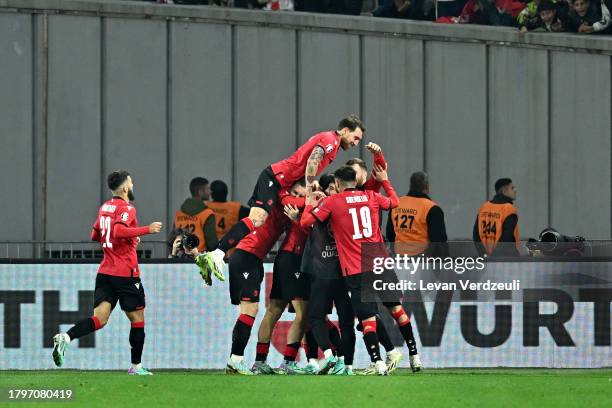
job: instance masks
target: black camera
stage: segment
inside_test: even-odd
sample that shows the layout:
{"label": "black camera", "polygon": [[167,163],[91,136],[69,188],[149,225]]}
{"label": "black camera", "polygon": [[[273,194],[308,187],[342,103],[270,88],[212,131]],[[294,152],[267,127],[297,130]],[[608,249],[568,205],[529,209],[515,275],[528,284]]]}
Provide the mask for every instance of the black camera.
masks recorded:
{"label": "black camera", "polygon": [[183,234],[181,244],[184,250],[189,251],[193,249],[198,247],[200,242],[199,238],[195,235],[194,234],[186,233],[187,234]]}
{"label": "black camera", "polygon": [[526,244],[527,247],[532,251],[540,251],[543,255],[548,256],[575,257],[580,257],[585,255],[585,238],[580,236],[567,236],[552,228],[545,228],[540,234],[538,240],[530,238]]}

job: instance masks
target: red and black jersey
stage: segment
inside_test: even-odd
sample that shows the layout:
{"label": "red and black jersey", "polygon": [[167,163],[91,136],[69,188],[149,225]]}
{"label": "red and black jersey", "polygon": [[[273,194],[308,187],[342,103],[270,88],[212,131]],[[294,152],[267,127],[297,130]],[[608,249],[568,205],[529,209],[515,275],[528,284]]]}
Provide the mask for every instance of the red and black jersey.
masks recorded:
{"label": "red and black jersey", "polygon": [[236,248],[250,253],[263,260],[272,248],[279,237],[289,226],[290,220],[284,214],[280,206],[275,206],[262,226],[252,231],[247,235],[237,244]]}
{"label": "red and black jersey", "polygon": [[280,250],[281,250],[293,253],[297,255],[301,255],[303,254],[309,230],[302,228],[299,222],[292,222],[287,233],[283,242],[281,245]]}
{"label": "red and black jersey", "polygon": [[312,214],[317,221],[323,222],[329,219],[336,243],[343,277],[365,272],[362,266],[362,244],[371,243],[383,243],[379,225],[379,209],[388,210],[397,205],[398,199],[389,182],[384,182],[383,186],[390,197],[386,197],[370,190],[362,191],[355,189],[348,189],[322,200]]}
{"label": "red and black jersey", "polygon": [[276,179],[280,183],[281,187],[288,188],[294,183],[305,176],[306,168],[309,157],[315,147],[320,146],[324,151],[324,156],[319,165],[317,175],[319,175],[334,159],[340,146],[340,136],[334,131],[325,131],[317,134],[313,136],[304,144],[299,148],[288,158],[270,165]]}
{"label": "red and black jersey", "polygon": [[139,277],[139,269],[136,250],[138,241],[136,237],[150,233],[148,227],[138,227],[135,207],[121,198],[115,197],[100,206],[91,237],[93,241],[98,241],[102,244],[103,258],[97,273],[115,276],[128,277]]}

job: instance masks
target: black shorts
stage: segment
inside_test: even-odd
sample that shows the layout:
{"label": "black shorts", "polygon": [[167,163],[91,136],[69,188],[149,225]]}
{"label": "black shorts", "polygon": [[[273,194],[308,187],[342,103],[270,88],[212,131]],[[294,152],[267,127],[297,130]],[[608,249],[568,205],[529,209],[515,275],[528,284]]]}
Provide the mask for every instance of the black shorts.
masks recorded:
{"label": "black shorts", "polygon": [[336,306],[337,313],[341,326],[346,325],[352,326],[354,322],[354,313],[352,308],[351,301],[345,281],[341,278],[333,279],[318,278],[313,275],[311,282],[311,288],[309,306],[309,314],[312,319],[325,320],[325,317],[333,312],[333,306]]}
{"label": "black shorts", "polygon": [[229,263],[229,286],[231,303],[235,305],[239,305],[241,301],[246,301],[255,303],[259,302],[261,285],[264,275],[263,262],[257,256],[237,248],[235,252],[230,258]]}
{"label": "black shorts", "polygon": [[257,181],[252,195],[248,202],[248,206],[262,208],[270,214],[273,207],[278,203],[281,187],[274,175],[271,167],[266,167],[260,174]]}
{"label": "black shorts", "polygon": [[377,295],[373,288],[368,282],[370,277],[363,273],[361,274],[346,276],[344,279],[351,296],[351,303],[356,316],[361,321],[376,316],[378,312],[377,299]]}
{"label": "black shorts", "polygon": [[308,300],[310,292],[310,278],[309,274],[300,272],[300,269],[302,256],[286,251],[280,250],[277,255],[274,263],[272,287],[270,293],[270,299],[280,299],[288,302],[294,300]]}
{"label": "black shorts", "polygon": [[110,302],[113,310],[119,300],[121,309],[126,312],[130,312],[145,308],[145,295],[144,288],[139,277],[122,277],[103,274],[99,273],[96,278],[94,297],[94,309],[104,301]]}

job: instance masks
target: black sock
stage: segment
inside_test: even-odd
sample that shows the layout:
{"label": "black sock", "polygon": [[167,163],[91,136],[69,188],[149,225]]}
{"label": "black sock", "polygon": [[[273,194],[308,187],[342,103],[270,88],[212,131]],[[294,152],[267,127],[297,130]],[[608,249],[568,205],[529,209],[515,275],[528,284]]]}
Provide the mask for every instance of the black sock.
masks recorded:
{"label": "black sock", "polygon": [[71,328],[67,332],[68,336],[72,339],[77,339],[97,330],[102,327],[101,326],[99,321],[96,316],[84,319],[79,321]]}
{"label": "black sock", "polygon": [[144,322],[140,323],[133,323],[130,330],[129,341],[131,348],[131,360],[132,364],[140,364],[145,340]]}
{"label": "black sock", "polygon": [[252,221],[249,218],[245,218],[236,223],[225,235],[220,241],[218,245],[218,248],[225,252],[237,245],[240,240],[250,233],[254,228]]}
{"label": "black sock", "polygon": [[409,351],[409,355],[414,355],[418,354],[411,323],[409,320],[405,325],[399,325],[399,329],[407,345]]}
{"label": "black sock", "polygon": [[305,333],[307,349],[306,350],[306,355],[308,359],[318,359],[318,344],[311,329]]}
{"label": "black sock", "polygon": [[377,324],[376,319],[372,321],[367,321],[363,322],[363,338],[367,351],[370,356],[372,362],[376,362],[382,360],[380,356],[379,343],[377,332]]}
{"label": "black sock", "polygon": [[270,342],[258,342],[256,348],[256,358],[255,360],[259,362],[265,362],[269,353]]}
{"label": "black sock", "polygon": [[379,340],[380,344],[384,347],[385,351],[388,352],[394,349],[394,345],[391,340],[384,324],[381,319],[377,317],[376,319],[377,323],[377,333]]}
{"label": "black sock", "polygon": [[300,342],[296,342],[294,343],[288,343],[286,346],[284,354],[284,360],[287,361],[295,361],[300,347]]}
{"label": "black sock", "polygon": [[367,351],[370,356],[371,361],[374,362],[382,360],[380,356],[379,344],[378,339],[376,332],[372,331],[373,332],[368,332],[363,336],[363,340],[365,344]]}
{"label": "black sock", "polygon": [[327,321],[328,332],[331,343],[336,355],[340,357],[344,355],[343,352],[340,333],[335,325],[329,321]]}
{"label": "black sock", "polygon": [[239,356],[243,356],[246,347],[250,336],[252,327],[254,323],[255,318],[251,316],[245,314],[241,314],[238,318],[234,326],[233,330],[232,341],[231,354]]}

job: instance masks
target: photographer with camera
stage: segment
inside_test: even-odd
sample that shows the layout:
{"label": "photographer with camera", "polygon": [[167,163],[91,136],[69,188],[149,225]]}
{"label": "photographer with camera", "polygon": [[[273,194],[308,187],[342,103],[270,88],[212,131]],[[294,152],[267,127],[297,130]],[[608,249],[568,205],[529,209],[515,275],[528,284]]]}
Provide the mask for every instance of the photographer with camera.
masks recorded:
{"label": "photographer with camera", "polygon": [[174,221],[174,228],[186,230],[190,234],[194,235],[199,239],[198,251],[202,252],[208,250],[212,250],[217,247],[218,243],[216,228],[216,220],[214,212],[204,202],[210,198],[210,187],[207,179],[200,177],[193,178],[189,185],[191,196],[184,201],[179,210],[176,211]]}
{"label": "photographer with camera", "polygon": [[200,254],[198,247],[200,242],[198,237],[187,230],[180,228],[173,229],[168,237],[167,244],[171,251],[167,258],[194,258]]}

